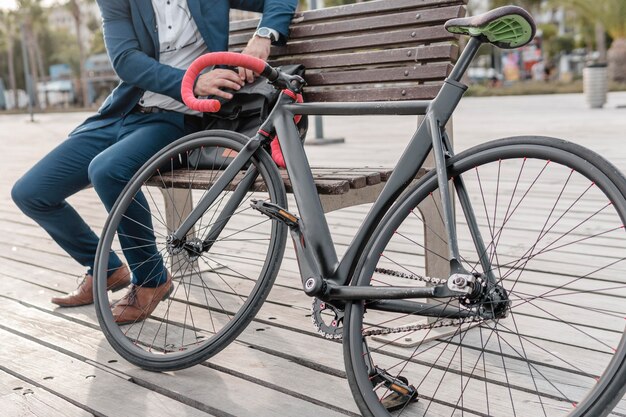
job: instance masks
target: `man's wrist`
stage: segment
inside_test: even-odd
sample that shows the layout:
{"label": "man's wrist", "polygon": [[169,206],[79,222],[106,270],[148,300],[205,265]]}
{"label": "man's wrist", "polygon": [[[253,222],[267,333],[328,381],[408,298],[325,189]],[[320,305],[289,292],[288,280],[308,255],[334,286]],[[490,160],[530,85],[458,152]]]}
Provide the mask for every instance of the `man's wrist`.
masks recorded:
{"label": "man's wrist", "polygon": [[255,33],[254,32],[254,37],[269,39],[272,43],[278,40],[280,36],[279,32],[274,29],[273,29],[266,27],[259,27]]}

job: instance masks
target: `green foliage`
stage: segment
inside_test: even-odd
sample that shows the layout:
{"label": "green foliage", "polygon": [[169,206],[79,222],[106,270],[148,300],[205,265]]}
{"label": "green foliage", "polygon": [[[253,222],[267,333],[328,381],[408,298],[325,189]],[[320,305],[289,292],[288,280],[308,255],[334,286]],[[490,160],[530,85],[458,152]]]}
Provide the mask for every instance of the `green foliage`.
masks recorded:
{"label": "green foliage", "polygon": [[73,73],[77,75],[80,73],[80,57],[76,37],[64,29],[58,30],[46,30],[39,39],[41,49],[46,59],[47,65],[64,64],[70,65]]}
{"label": "green foliage", "polygon": [[575,49],[576,43],[574,37],[570,35],[564,35],[560,36],[553,37],[549,42],[544,43],[545,48],[548,52],[548,56],[552,58],[560,55],[564,53],[571,53]]}
{"label": "green foliage", "polygon": [[538,25],[538,29],[541,31],[543,40],[547,41],[552,39],[557,36],[558,36],[558,28],[556,24],[552,23],[544,23]]}
{"label": "green foliage", "polygon": [[541,30],[543,42],[543,49],[544,53],[548,59],[552,59],[564,53],[570,53],[576,46],[575,38],[571,35],[558,35],[558,27],[552,23],[539,24],[539,29]]}
{"label": "green foliage", "polygon": [[593,24],[597,23],[601,23],[613,39],[626,38],[626,1],[622,0],[596,0],[592,1],[586,0],[550,0],[552,4],[557,5],[565,6],[576,11],[579,16]]}
{"label": "green foliage", "polygon": [[98,27],[94,32],[92,37],[91,48],[88,55],[98,54],[106,52],[106,48],[104,42],[102,28]]}
{"label": "green foliage", "polygon": [[490,0],[490,7],[494,8],[499,7],[510,5],[516,5],[521,7],[530,11],[537,9],[541,6],[543,0]]}

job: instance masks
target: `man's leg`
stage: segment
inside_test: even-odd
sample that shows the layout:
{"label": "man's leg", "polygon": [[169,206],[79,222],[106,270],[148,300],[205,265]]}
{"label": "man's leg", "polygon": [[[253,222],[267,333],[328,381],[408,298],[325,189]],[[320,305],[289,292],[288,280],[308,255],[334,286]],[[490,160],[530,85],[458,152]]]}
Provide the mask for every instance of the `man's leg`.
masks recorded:
{"label": "man's leg", "polygon": [[[42,226],[55,241],[74,259],[82,265],[88,268],[88,274],[92,273],[98,238],[76,211],[66,202],[66,198],[81,190],[89,185],[87,170],[90,163],[94,157],[116,141],[121,122],[104,128],[71,136],[42,159],[18,180],[13,187],[11,195],[17,206],[28,216]],[[114,271],[123,264],[116,255],[109,258],[109,270]]]}
{"label": "man's leg", "polygon": [[[133,273],[133,289],[114,306],[113,314],[117,323],[130,323],[145,319],[154,309],[161,300],[167,297],[172,287],[171,279],[164,265],[162,255],[156,247],[149,202],[140,191],[134,197],[133,201],[126,210],[117,230],[124,255]],[[89,168],[89,176],[106,208],[110,210],[128,182],[144,163],[160,150],[186,133],[184,118],[182,114],[169,112],[152,114],[132,114],[128,116],[122,129],[117,143],[95,158]]]}
{"label": "man's leg", "polygon": [[[121,130],[118,142],[94,158],[89,168],[89,177],[106,208],[110,210],[126,185],[144,163],[160,150],[172,142],[186,134],[184,118],[181,113],[168,112],[152,114],[129,114]],[[146,287],[155,287],[165,282],[167,275],[163,265],[163,260],[154,243],[155,239],[151,215],[149,211],[150,203],[140,191],[126,210],[118,228],[118,235],[125,257],[133,272],[133,283]]]}

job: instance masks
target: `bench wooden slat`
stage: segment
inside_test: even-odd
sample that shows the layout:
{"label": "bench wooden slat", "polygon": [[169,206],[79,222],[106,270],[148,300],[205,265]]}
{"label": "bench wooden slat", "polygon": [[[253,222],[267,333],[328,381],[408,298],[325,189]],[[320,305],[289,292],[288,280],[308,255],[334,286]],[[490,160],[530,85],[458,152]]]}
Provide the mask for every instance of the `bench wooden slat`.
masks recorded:
{"label": "bench wooden slat", "polygon": [[[299,24],[292,27],[290,31],[290,42],[300,41],[304,39],[316,40],[324,37],[341,35],[346,36],[358,32],[372,33],[386,29],[395,29],[406,26],[410,26],[414,28],[427,25],[442,24],[449,19],[458,17],[464,14],[462,5],[426,10],[419,12],[415,10],[387,15],[378,14],[374,16],[337,21],[331,21],[323,23]],[[229,45],[241,45],[247,43],[254,31],[254,27],[249,30],[237,32],[229,37]]]}
{"label": "bench wooden slat", "polygon": [[347,21],[323,23],[303,24],[295,26],[290,34],[290,38],[297,39],[340,34],[345,35],[355,32],[366,31],[374,31],[389,28],[397,28],[405,26],[417,27],[434,23],[440,23],[463,14],[463,7],[458,5],[449,7],[428,10],[418,13],[413,10],[402,13],[390,15],[377,15],[368,17],[351,19]]}
{"label": "bench wooden slat", "polygon": [[406,86],[384,88],[383,86],[379,88],[373,87],[361,89],[343,89],[325,90],[309,89],[304,95],[305,101],[313,102],[324,101],[332,102],[343,101],[349,102],[362,101],[379,101],[416,100],[425,100],[430,99],[437,94],[440,89],[441,85],[429,85],[417,86],[413,83]]}
{"label": "bench wooden slat", "polygon": [[[386,101],[431,99],[435,97],[458,54],[458,48],[451,42],[458,38],[444,29],[444,22],[450,19],[465,16],[466,0],[379,0],[297,13],[290,26],[290,40],[286,46],[273,47],[271,53],[273,65],[302,64],[307,67],[305,101]],[[229,46],[231,50],[242,51],[258,24],[258,18],[243,22],[231,23]]]}
{"label": "bench wooden slat", "polygon": [[[317,53],[329,51],[354,50],[365,49],[369,47],[379,48],[393,46],[403,47],[408,46],[414,46],[441,41],[450,41],[456,39],[456,36],[444,29],[442,25],[429,27],[409,28],[379,33],[369,33],[358,35],[354,35],[347,37],[317,39],[314,41],[297,41],[293,40],[287,45],[283,47],[276,47],[273,51],[274,56],[311,53]],[[231,47],[244,46],[242,45],[233,44]]]}
{"label": "bench wooden slat", "polygon": [[458,46],[451,44],[439,44],[433,45],[392,49],[338,54],[318,55],[319,54],[299,56],[296,58],[292,56],[283,56],[270,60],[271,65],[278,66],[292,63],[296,60],[310,70],[314,69],[348,67],[348,68],[365,65],[369,66],[381,64],[385,65],[394,64],[405,64],[410,62],[419,63],[423,63],[445,61],[449,62],[451,57],[456,57],[458,54]]}
{"label": "bench wooden slat", "polygon": [[[312,172],[318,193],[322,195],[340,195],[348,193],[351,189],[355,190],[362,189],[368,186],[376,185],[386,181],[392,173],[392,169],[388,168],[323,168],[312,168]],[[223,171],[201,170],[193,172],[182,170],[162,173],[160,177],[156,176],[147,181],[146,185],[162,188],[196,189],[205,190],[214,184]],[[287,170],[281,170],[280,173],[287,192],[293,191]],[[226,189],[232,192],[243,178],[245,173],[240,171]],[[261,192],[267,191],[262,180],[258,178],[254,185],[254,190]],[[416,178],[423,176],[426,171],[422,168]],[[192,178],[193,184],[189,185]]]}
{"label": "bench wooden slat", "polygon": [[[353,16],[363,17],[369,14],[377,14],[387,12],[398,12],[407,9],[420,9],[441,7],[458,4],[461,5],[467,4],[467,0],[423,0],[416,4],[415,0],[394,0],[392,1],[380,0],[361,3],[357,3],[338,7],[333,7],[297,13],[294,17],[293,22],[299,24],[315,21],[340,18],[349,18]],[[258,19],[244,20],[246,21],[231,22],[230,29],[231,32],[255,28],[258,24]]]}
{"label": "bench wooden slat", "polygon": [[[313,168],[314,175],[322,175],[328,178],[343,178],[350,179],[354,178],[356,183],[356,179],[362,178],[364,183],[367,185],[374,185],[382,182],[381,176],[380,172],[357,171],[343,170],[328,170],[317,168]],[[351,188],[360,188],[351,182]],[[361,183],[359,179],[359,184]]]}
{"label": "bench wooden slat", "polygon": [[388,82],[397,81],[422,81],[439,80],[446,77],[450,72],[453,66],[450,64],[442,64],[420,65],[413,64],[400,67],[374,69],[368,70],[335,71],[335,72],[326,71],[306,74],[306,79],[309,86],[328,85],[338,85],[369,83],[377,83],[381,78],[385,77]]}

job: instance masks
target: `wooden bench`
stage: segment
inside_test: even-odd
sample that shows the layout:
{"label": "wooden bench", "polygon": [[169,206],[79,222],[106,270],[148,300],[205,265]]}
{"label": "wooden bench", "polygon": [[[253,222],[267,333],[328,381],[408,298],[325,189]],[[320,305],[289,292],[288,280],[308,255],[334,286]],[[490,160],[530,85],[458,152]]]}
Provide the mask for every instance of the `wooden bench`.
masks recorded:
{"label": "wooden bench", "polygon": [[[290,38],[287,46],[271,48],[271,65],[302,63],[307,69],[306,77],[305,102],[328,102],[387,101],[433,99],[436,95],[443,81],[450,71],[459,51],[455,36],[445,30],[443,24],[449,19],[464,16],[466,0],[380,0],[296,13],[290,28]],[[323,206],[327,212],[342,208],[374,201],[384,185],[389,170],[381,169],[381,183],[375,179],[377,169],[358,170],[353,168],[327,170],[315,167],[314,172]],[[229,44],[232,51],[241,51],[258,25],[258,19],[231,22]]]}
{"label": "wooden bench", "polygon": [[[292,21],[288,46],[272,47],[270,63],[274,66],[297,63],[304,64],[307,69],[306,77],[305,102],[337,102],[419,100],[434,99],[458,55],[457,37],[446,31],[443,26],[448,19],[464,16],[466,0],[378,0],[368,2],[297,13]],[[324,212],[375,201],[392,170],[384,168],[336,168],[314,167],[313,171]],[[241,51],[258,26],[258,19],[231,22],[229,43],[231,51]],[[426,274],[447,273],[448,263],[431,255],[428,250]],[[429,236],[433,232],[445,237],[445,231],[433,229],[426,230],[426,244],[439,254],[442,239]],[[176,212],[181,214],[180,207],[190,208],[188,190],[179,190],[175,199]],[[433,207],[419,207],[425,219],[436,215],[437,209]],[[287,172],[282,171],[286,187],[290,192],[290,184]],[[170,219],[172,227],[176,225],[176,219]]]}

